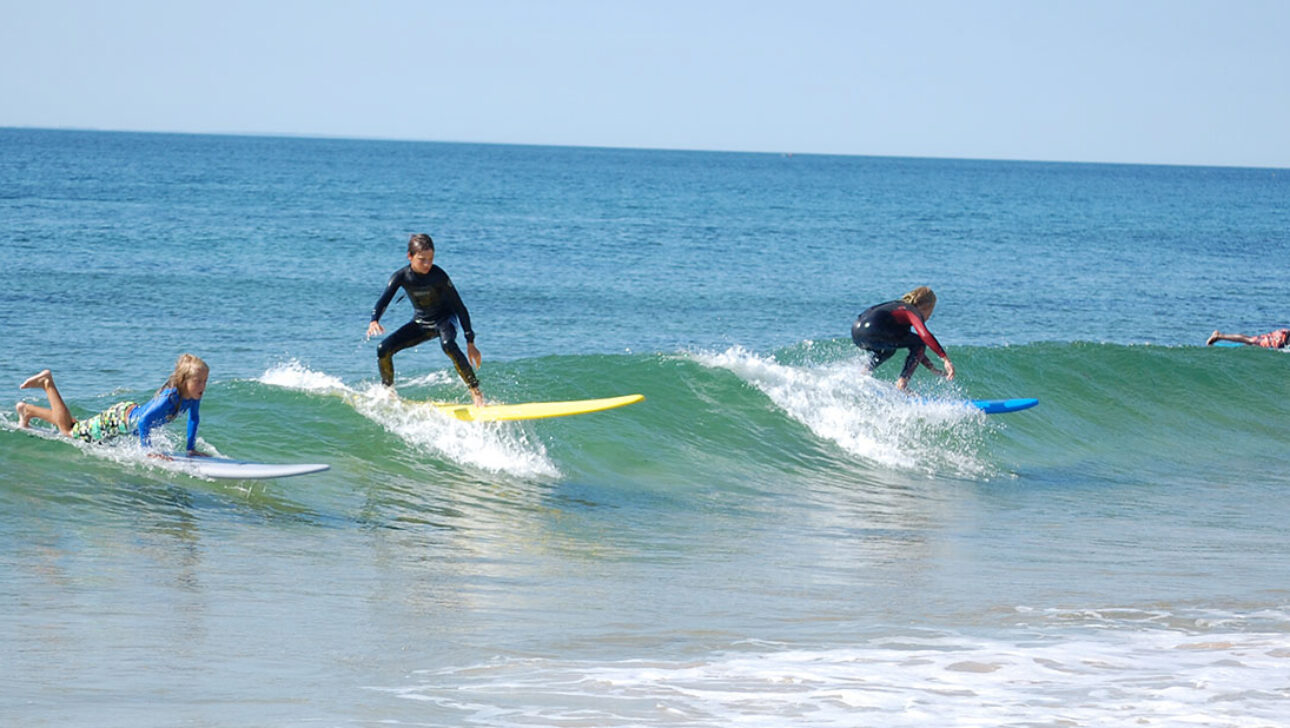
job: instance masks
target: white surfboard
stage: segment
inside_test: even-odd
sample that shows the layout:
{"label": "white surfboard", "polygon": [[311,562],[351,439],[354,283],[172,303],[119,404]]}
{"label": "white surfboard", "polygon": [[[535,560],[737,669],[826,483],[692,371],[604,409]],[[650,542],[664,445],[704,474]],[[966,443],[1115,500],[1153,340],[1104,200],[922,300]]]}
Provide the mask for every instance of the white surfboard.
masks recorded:
{"label": "white surfboard", "polygon": [[[169,460],[149,457],[145,459],[140,456],[140,461],[176,472],[214,479],[232,479],[241,480],[272,479],[321,472],[331,468],[326,464],[271,464],[217,457],[190,456],[185,453],[165,453]],[[19,428],[7,418],[0,418],[0,426],[44,439],[62,442],[81,447],[91,453],[102,445],[90,445],[61,436],[58,432],[47,428]]]}
{"label": "white surfboard", "polygon": [[170,460],[156,460],[155,463],[174,470],[214,479],[234,479],[243,480],[279,478],[314,473],[328,470],[330,466],[326,464],[270,464],[216,457],[193,456],[171,453]]}

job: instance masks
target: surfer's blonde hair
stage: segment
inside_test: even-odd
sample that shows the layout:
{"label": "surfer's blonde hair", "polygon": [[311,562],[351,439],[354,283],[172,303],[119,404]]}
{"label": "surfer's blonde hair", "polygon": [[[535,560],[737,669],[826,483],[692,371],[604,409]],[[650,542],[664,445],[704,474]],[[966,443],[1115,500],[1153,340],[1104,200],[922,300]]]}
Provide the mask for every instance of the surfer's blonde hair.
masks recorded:
{"label": "surfer's blonde hair", "polygon": [[163,390],[171,387],[178,389],[184,382],[202,375],[209,375],[209,366],[200,358],[189,353],[185,353],[180,355],[176,363],[174,370],[163,386]]}
{"label": "surfer's blonde hair", "polygon": [[910,305],[917,307],[921,307],[925,305],[932,307],[936,306],[937,298],[934,292],[928,286],[921,286],[912,290],[904,295],[901,300]]}

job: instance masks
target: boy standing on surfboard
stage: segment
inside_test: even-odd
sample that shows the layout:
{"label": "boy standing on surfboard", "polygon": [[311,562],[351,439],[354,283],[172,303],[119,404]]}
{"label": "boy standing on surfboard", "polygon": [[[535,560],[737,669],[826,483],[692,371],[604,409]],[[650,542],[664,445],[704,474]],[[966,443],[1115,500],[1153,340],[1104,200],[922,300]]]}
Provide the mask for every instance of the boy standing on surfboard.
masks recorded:
{"label": "boy standing on surfboard", "polygon": [[[382,341],[377,352],[379,370],[383,385],[392,388],[394,380],[393,356],[401,350],[415,346],[433,338],[439,338],[443,350],[453,362],[458,373],[469,389],[475,406],[484,406],[484,400],[473,367],[481,366],[482,356],[474,343],[475,337],[468,312],[446,272],[434,264],[434,243],[428,234],[420,233],[411,235],[407,249],[408,265],[393,274],[373,310],[367,333],[369,337],[386,332],[379,320],[398,289],[402,288],[414,307],[414,318]],[[464,355],[456,341],[456,324],[460,325],[467,342],[467,351]]]}

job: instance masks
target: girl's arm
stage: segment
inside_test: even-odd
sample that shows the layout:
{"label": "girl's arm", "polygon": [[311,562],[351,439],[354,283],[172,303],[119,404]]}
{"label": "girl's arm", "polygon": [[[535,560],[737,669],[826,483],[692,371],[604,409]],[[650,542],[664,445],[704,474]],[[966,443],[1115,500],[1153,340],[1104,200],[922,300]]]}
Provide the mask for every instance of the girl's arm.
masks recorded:
{"label": "girl's arm", "polygon": [[[936,339],[927,328],[922,318],[915,312],[903,308],[899,308],[892,312],[896,320],[909,324],[928,348],[932,349],[944,362],[945,368],[944,376],[948,379],[953,380],[955,376],[955,369],[949,357]],[[928,368],[935,370],[929,362],[925,362]]]}
{"label": "girl's arm", "polygon": [[916,312],[903,308],[899,308],[892,312],[893,318],[902,323],[912,326],[916,333],[923,342],[927,346],[942,359],[948,358],[944,350],[936,339],[927,328],[922,318]]}
{"label": "girl's arm", "polygon": [[187,442],[187,450],[189,455],[203,455],[195,450],[196,435],[198,428],[200,419],[199,414],[199,408],[200,400],[187,400],[186,403],[190,403],[188,407]]}

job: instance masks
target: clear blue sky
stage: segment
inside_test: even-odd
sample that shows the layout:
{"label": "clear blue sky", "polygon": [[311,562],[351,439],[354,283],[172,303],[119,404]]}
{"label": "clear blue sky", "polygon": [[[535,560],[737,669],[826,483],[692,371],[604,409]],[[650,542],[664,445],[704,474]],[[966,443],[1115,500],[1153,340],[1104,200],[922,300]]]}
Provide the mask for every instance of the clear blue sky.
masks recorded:
{"label": "clear blue sky", "polygon": [[456,2],[287,0],[145,1],[0,0],[0,126],[19,126],[305,135],[629,147],[1290,167],[1290,0],[857,1],[657,0],[461,0]]}

